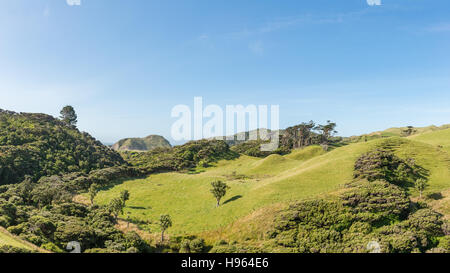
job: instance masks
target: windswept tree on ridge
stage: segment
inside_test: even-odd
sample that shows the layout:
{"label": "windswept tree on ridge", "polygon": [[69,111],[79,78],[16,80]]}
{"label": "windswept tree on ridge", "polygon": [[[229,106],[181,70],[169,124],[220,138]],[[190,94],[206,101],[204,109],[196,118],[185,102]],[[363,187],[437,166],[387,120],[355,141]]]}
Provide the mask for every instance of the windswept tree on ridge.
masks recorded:
{"label": "windswept tree on ridge", "polygon": [[73,107],[69,105],[68,105],[64,107],[63,108],[60,112],[61,117],[60,115],[61,120],[65,122],[68,125],[75,126],[77,122],[77,115]]}

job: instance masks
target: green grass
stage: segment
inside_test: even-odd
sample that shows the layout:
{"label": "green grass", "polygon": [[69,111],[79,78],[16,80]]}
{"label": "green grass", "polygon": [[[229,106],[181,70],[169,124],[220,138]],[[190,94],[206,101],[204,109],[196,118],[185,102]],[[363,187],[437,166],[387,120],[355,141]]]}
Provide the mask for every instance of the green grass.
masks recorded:
{"label": "green grass", "polygon": [[2,229],[0,229],[0,246],[8,245],[10,246],[27,249],[30,250],[37,250],[35,249],[34,249],[30,246],[22,241],[15,238],[10,234],[4,230]]}
{"label": "green grass", "polygon": [[[352,144],[338,148],[326,153],[314,147],[296,151],[287,156],[273,155],[263,159],[245,156],[232,160],[224,160],[200,173],[195,174],[175,173],[175,172],[152,175],[144,179],[127,180],[120,184],[99,193],[95,201],[102,205],[107,203],[125,189],[132,193],[124,213],[136,219],[153,221],[151,232],[159,231],[156,222],[161,214],[171,214],[174,226],[169,229],[169,234],[175,235],[200,234],[221,230],[259,211],[263,211],[277,204],[285,204],[291,201],[308,199],[329,194],[341,189],[343,184],[352,180],[354,163],[360,155],[383,144],[390,144],[400,157],[414,157],[419,165],[430,170],[430,187],[427,192],[441,191],[450,188],[450,173],[449,154],[435,146],[426,143],[395,137]],[[231,186],[220,207],[216,208],[214,199],[210,191],[210,183],[217,179],[223,180]],[[418,194],[412,189],[411,195]]]}
{"label": "green grass", "polygon": [[317,156],[321,155],[326,153],[322,147],[317,145],[313,145],[315,146],[310,146],[302,149],[298,149],[293,151],[289,154],[284,157],[292,159],[296,160],[305,161]]}
{"label": "green grass", "polygon": [[[417,131],[413,134],[416,136],[420,134],[421,134],[443,130],[450,128],[450,124],[446,124],[448,125],[443,125],[439,127],[434,125],[429,126],[425,127],[414,127],[414,131],[415,129]],[[407,127],[393,127],[395,128],[390,128],[386,130],[380,132],[376,132],[368,135],[376,134],[380,134],[384,136],[402,136],[403,134],[403,130],[407,129]]]}
{"label": "green grass", "polygon": [[450,153],[450,129],[446,129],[444,130],[436,131],[432,132],[428,132],[423,134],[417,135],[415,135],[411,137],[410,138],[414,140],[426,143],[436,146],[442,146],[442,147],[446,152]]}

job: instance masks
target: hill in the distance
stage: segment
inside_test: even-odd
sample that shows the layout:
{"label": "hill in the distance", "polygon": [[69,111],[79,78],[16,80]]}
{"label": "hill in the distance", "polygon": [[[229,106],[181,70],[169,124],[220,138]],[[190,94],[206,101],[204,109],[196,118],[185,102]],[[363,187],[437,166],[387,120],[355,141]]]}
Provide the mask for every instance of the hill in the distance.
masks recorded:
{"label": "hill in the distance", "polygon": [[147,151],[152,150],[156,148],[171,148],[171,144],[164,137],[157,135],[151,135],[144,138],[131,138],[123,139],[114,144],[111,148],[117,151]]}

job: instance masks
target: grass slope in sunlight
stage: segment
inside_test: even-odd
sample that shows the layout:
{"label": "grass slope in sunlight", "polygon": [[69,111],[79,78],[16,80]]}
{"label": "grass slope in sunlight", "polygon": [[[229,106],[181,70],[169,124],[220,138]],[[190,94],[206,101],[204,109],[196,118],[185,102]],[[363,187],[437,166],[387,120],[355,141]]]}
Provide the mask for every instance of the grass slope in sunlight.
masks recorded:
{"label": "grass slope in sunlight", "polygon": [[[352,180],[354,163],[361,154],[380,146],[388,146],[393,148],[400,157],[414,157],[419,165],[430,170],[430,186],[427,193],[450,189],[450,181],[449,154],[432,145],[403,138],[394,137],[347,145],[325,153],[314,147],[296,151],[286,156],[272,155],[263,159],[245,156],[229,161],[223,160],[201,173],[191,174],[172,172],[152,175],[144,179],[136,179],[128,180],[99,193],[95,201],[101,204],[106,204],[123,190],[128,190],[131,195],[124,214],[140,220],[148,220],[154,222],[149,227],[151,232],[158,232],[157,220],[161,214],[171,214],[174,225],[167,231],[173,235],[209,233],[212,237],[215,232],[226,232],[225,228],[233,231],[232,225],[242,223],[241,228],[248,229],[249,236],[255,232],[255,226],[249,225],[250,219],[269,225],[270,215],[276,214],[277,209],[291,201],[308,199],[329,194],[341,189],[343,184]],[[223,199],[219,208],[215,208],[215,200],[210,192],[211,182],[218,179],[225,181],[231,188]],[[252,217],[252,215],[264,215],[264,217]],[[417,194],[414,189],[410,190],[413,195]]]}
{"label": "grass slope in sunlight", "polygon": [[31,244],[23,241],[14,237],[14,236],[10,234],[5,230],[2,227],[0,230],[0,246],[4,246],[6,245],[15,247],[22,248],[29,250],[35,251],[39,248],[35,247],[32,247],[30,246]]}
{"label": "grass slope in sunlight", "polygon": [[450,129],[445,129],[447,130],[442,130],[438,131],[423,133],[425,134],[415,135],[411,137],[409,138],[411,139],[430,144],[436,146],[441,146],[446,152],[450,153]]}

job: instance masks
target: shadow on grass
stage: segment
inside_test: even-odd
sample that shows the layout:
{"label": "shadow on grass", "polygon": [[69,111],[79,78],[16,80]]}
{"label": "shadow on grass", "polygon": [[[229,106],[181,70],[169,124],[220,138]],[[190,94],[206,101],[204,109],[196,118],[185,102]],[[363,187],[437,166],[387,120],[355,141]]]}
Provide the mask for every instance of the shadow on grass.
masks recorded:
{"label": "shadow on grass", "polygon": [[131,209],[142,210],[151,209],[151,207],[134,206],[126,206]]}
{"label": "shadow on grass", "polygon": [[444,198],[441,192],[436,192],[438,193],[434,193],[427,195],[427,197],[433,200],[439,200]]}
{"label": "shadow on grass", "polygon": [[145,176],[141,176],[143,177],[129,178],[121,178],[110,181],[107,185],[102,185],[101,188],[102,191],[106,191],[111,189],[116,186],[125,183],[123,182],[139,180],[145,179]]}
{"label": "shadow on grass", "polygon": [[239,199],[243,197],[242,195],[237,195],[223,202],[223,206],[224,205],[228,203],[232,202]]}

